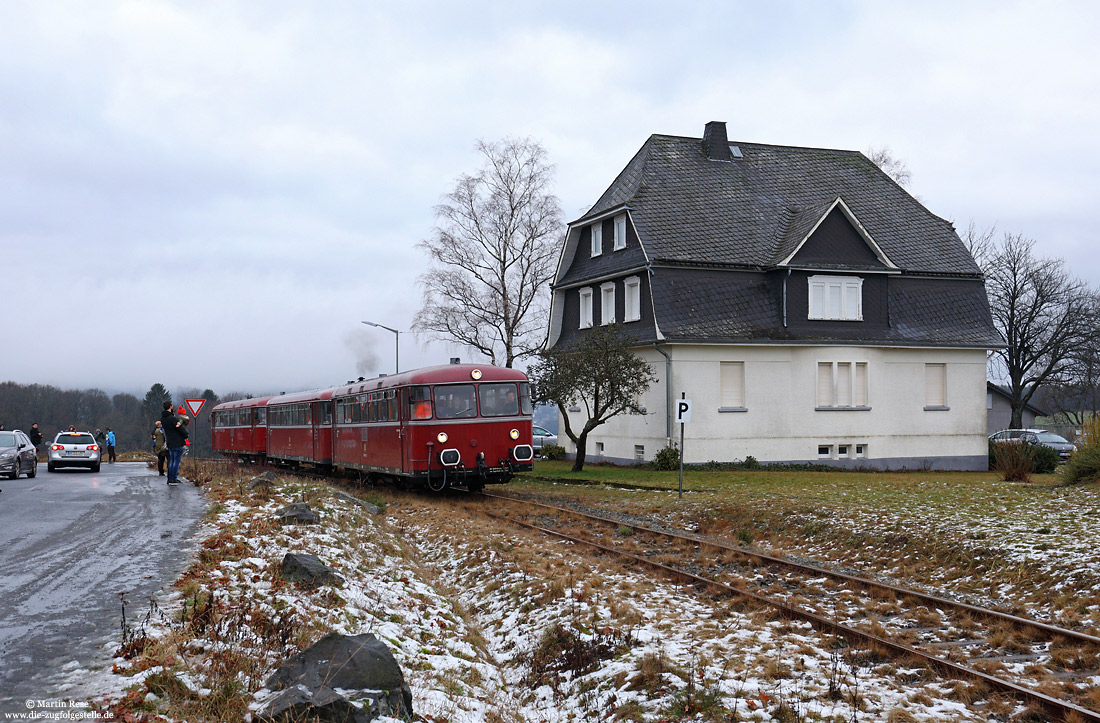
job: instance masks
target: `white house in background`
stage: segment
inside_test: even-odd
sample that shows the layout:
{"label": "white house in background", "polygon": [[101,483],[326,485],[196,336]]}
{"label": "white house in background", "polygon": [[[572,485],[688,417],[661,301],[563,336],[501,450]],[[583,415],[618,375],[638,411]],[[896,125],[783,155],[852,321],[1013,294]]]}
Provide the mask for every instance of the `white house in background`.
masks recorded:
{"label": "white house in background", "polygon": [[751,455],[764,462],[814,462],[894,468],[986,469],[986,351],[1003,343],[991,320],[981,273],[951,224],[930,212],[859,152],[728,142],[724,122],[710,122],[702,139],[652,135],[586,215],[570,224],[554,281],[548,346],[566,345],[596,325],[618,322],[637,341],[636,352],[649,361],[658,380],[645,397],[646,415],[616,417],[590,435],[588,454],[615,461],[647,460],[680,434],[672,421],[673,399],[684,394],[693,401],[692,420],[685,428],[685,462],[732,461]]}

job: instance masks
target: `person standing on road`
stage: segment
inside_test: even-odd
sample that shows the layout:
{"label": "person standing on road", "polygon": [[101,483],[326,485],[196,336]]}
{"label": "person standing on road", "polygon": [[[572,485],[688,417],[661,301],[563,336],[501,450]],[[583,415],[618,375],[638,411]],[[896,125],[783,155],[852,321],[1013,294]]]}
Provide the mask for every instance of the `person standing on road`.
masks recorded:
{"label": "person standing on road", "polygon": [[155,428],[152,434],[153,451],[157,458],[158,475],[164,476],[166,464],[168,457],[168,449],[166,443],[166,436],[163,427],[162,421],[157,420],[155,424]]}
{"label": "person standing on road", "polygon": [[36,455],[43,440],[43,437],[40,431],[37,423],[33,423],[29,433],[29,437],[32,445],[35,449]]}
{"label": "person standing on road", "polygon": [[172,412],[170,402],[165,401],[161,419],[168,450],[167,484],[172,485],[178,484],[178,473],[184,447],[189,435],[185,426]]}
{"label": "person standing on road", "polygon": [[116,460],[115,445],[116,440],[115,433],[108,427],[106,431],[106,444],[108,455],[108,463],[114,463]]}

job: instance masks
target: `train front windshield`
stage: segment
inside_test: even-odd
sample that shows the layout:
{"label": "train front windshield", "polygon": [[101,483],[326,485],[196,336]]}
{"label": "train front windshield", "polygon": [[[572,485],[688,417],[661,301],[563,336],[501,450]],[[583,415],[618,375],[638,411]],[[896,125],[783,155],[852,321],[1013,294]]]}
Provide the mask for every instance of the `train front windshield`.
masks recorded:
{"label": "train front windshield", "polygon": [[434,390],[435,398],[435,414],[438,419],[456,419],[477,417],[477,405],[475,395],[475,387],[471,383],[461,385],[446,385],[436,386]]}
{"label": "train front windshield", "polygon": [[434,396],[435,418],[440,419],[459,419],[475,417],[479,415],[483,417],[497,417],[527,415],[532,413],[529,383],[493,382],[478,384],[437,385],[433,388]]}

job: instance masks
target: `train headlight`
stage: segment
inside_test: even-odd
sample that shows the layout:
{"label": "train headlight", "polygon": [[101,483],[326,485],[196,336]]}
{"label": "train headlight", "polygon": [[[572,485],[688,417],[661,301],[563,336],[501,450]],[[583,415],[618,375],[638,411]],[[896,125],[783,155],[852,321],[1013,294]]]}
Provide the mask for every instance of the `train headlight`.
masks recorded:
{"label": "train headlight", "polygon": [[519,430],[517,429],[511,429],[509,435],[512,440],[517,440],[519,437]]}
{"label": "train headlight", "polygon": [[473,369],[471,372],[471,378],[476,381],[482,377],[482,373],[480,369]]}
{"label": "train headlight", "polygon": [[441,432],[437,434],[437,441],[441,444],[446,443],[449,437],[445,432]]}

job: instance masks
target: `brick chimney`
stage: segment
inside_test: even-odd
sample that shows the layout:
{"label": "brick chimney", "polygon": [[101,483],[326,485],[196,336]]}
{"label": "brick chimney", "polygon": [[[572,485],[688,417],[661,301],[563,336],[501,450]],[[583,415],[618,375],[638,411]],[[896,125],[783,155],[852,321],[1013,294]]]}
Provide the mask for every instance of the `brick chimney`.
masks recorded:
{"label": "brick chimney", "polygon": [[709,160],[731,161],[732,157],[726,133],[726,123],[722,121],[712,121],[706,123],[702,143],[703,152]]}

